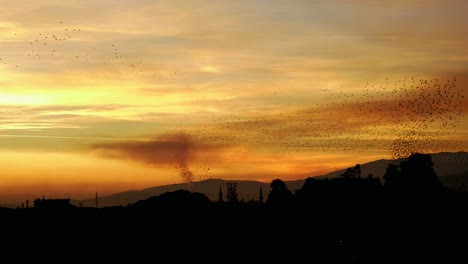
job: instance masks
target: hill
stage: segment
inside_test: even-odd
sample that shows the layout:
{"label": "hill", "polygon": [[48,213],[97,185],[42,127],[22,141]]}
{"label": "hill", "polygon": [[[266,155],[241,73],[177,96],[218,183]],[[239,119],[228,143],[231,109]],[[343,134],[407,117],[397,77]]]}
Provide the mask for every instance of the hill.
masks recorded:
{"label": "hill", "polygon": [[[441,181],[445,184],[452,185],[453,181],[451,180],[446,180],[445,177],[450,177],[454,175],[458,175],[468,171],[468,152],[458,152],[454,153],[444,152],[439,153],[431,154],[434,164],[434,168]],[[396,163],[397,161],[385,159],[380,159],[372,162],[361,164],[361,174],[363,177],[369,174],[373,174],[374,176],[382,179],[385,172],[385,170],[389,163]],[[340,176],[347,169],[344,169],[331,172],[322,176],[316,176],[322,178],[332,178]]]}
{"label": "hill", "polygon": [[[262,188],[264,197],[266,198],[270,190],[270,183],[266,183],[255,181],[240,180],[238,181],[231,181],[219,179],[210,179],[202,181],[194,182],[192,186],[186,183],[158,186],[140,190],[133,190],[114,194],[105,197],[99,198],[99,206],[102,207],[106,206],[125,205],[149,198],[153,196],[157,196],[166,192],[172,192],[178,190],[195,190],[208,196],[212,200],[218,200],[220,187],[225,200],[226,196],[226,183],[233,182],[237,183],[237,188],[239,195],[239,199],[248,200],[258,200],[260,188]],[[301,188],[305,180],[299,180],[287,182],[286,183],[291,190],[295,190]],[[95,205],[95,199],[89,199],[82,201],[83,205],[91,207]],[[72,203],[78,205],[80,201],[72,201]]]}
{"label": "hill", "polygon": [[[223,194],[224,200],[226,195],[226,183],[231,182],[237,183],[237,188],[239,195],[239,199],[248,200],[258,200],[260,187],[262,189],[265,200],[270,190],[270,183],[265,183],[256,181],[242,180],[234,180],[211,179],[197,182],[191,185],[184,183],[153,187],[141,190],[134,190],[113,194],[109,196],[99,198],[99,207],[108,206],[125,205],[149,198],[153,196],[157,196],[166,192],[172,192],[178,190],[194,190],[206,195],[212,200],[218,200],[220,187]],[[464,182],[468,183],[468,152],[459,152],[453,153],[444,152],[432,154],[435,170],[441,181],[447,186],[457,188]],[[371,173],[378,178],[382,178],[389,163],[394,163],[394,160],[381,159],[361,164],[361,175],[364,177]],[[305,178],[293,181],[284,181],[290,190],[300,189],[305,181]],[[322,178],[332,178],[340,176],[346,169],[346,168],[323,175],[313,177]],[[95,198],[82,201],[83,206],[89,206],[91,207],[95,205]],[[72,201],[73,204],[79,205],[80,201]]]}
{"label": "hill", "polygon": [[[212,200],[217,200],[219,195],[219,190],[221,187],[224,197],[226,193],[226,182],[235,182],[233,181],[225,181],[221,179],[211,179],[193,183],[193,186],[186,183],[158,186],[140,190],[135,190],[118,193],[105,197],[99,198],[99,206],[125,205],[149,198],[149,197],[161,195],[166,192],[171,192],[179,190],[195,190],[205,194]],[[257,199],[260,187],[265,188],[269,188],[268,184],[254,181],[236,181],[238,190],[242,190],[242,197],[238,197],[245,199],[251,197],[256,197]],[[89,200],[82,201],[84,206],[92,206],[96,203],[94,199],[87,199]]]}
{"label": "hill", "polygon": [[16,205],[4,204],[0,204],[0,208],[8,208],[13,209],[18,207]]}
{"label": "hill", "polygon": [[443,182],[446,186],[451,187],[456,189],[460,189],[464,185],[465,191],[466,189],[466,185],[468,185],[468,171],[464,171],[466,172],[450,175],[444,176],[442,179]]}

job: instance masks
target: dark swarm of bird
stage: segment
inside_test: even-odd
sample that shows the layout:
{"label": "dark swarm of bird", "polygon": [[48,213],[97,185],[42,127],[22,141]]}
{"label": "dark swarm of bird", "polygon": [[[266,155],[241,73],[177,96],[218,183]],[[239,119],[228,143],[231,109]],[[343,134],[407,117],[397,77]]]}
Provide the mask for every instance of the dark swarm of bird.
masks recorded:
{"label": "dark swarm of bird", "polygon": [[309,107],[282,112],[280,110],[272,114],[254,115],[250,118],[232,115],[230,119],[216,120],[213,125],[186,131],[204,142],[220,142],[233,145],[240,144],[277,146],[287,151],[315,150],[328,151],[346,151],[359,152],[375,149],[388,149],[394,160],[406,157],[415,152],[426,153],[441,151],[462,151],[464,146],[450,138],[457,130],[463,117],[463,104],[464,100],[463,89],[456,86],[456,77],[446,78],[437,78],[429,80],[407,77],[401,80],[389,82],[378,87],[367,83],[362,90],[352,93],[343,92],[335,93],[319,103]]}

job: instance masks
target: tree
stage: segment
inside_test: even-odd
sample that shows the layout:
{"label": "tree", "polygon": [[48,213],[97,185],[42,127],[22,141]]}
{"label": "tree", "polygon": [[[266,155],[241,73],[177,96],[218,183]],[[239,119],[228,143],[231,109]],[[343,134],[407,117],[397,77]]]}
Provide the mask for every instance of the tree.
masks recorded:
{"label": "tree", "polygon": [[353,167],[354,177],[360,178],[361,176],[361,168],[360,164],[356,164],[354,168]]}
{"label": "tree", "polygon": [[267,200],[267,204],[274,206],[282,206],[286,205],[290,203],[292,199],[292,193],[288,188],[286,184],[281,180],[280,179],[276,179],[272,181],[271,185],[271,189],[268,196]]}
{"label": "tree", "polygon": [[263,204],[264,199],[262,187],[260,187],[259,194],[259,202]]}
{"label": "tree", "polygon": [[408,193],[411,192],[431,192],[440,190],[442,186],[434,170],[431,156],[425,154],[415,153],[400,162],[399,166],[393,164],[389,164],[386,170],[384,177],[385,182],[384,186],[390,190],[395,190]]}
{"label": "tree", "polygon": [[414,153],[400,163],[400,168],[401,178],[404,179],[406,185],[415,191],[435,191],[441,189],[442,185],[438,179],[434,169],[432,159],[430,155],[423,154],[419,153]]}
{"label": "tree", "polygon": [[386,171],[383,177],[384,181],[384,187],[389,188],[395,188],[395,186],[399,184],[400,180],[401,182],[400,175],[399,166],[395,164],[391,164],[391,163],[387,165]]}
{"label": "tree", "polygon": [[219,193],[218,202],[222,202],[223,200],[223,195],[221,186],[220,185]]}
{"label": "tree", "polygon": [[232,203],[230,204],[239,202],[238,201],[237,184],[238,183],[231,182],[227,182],[226,185],[227,190],[227,194],[226,199],[227,197],[227,202]]}
{"label": "tree", "polygon": [[353,168],[349,168],[340,176],[347,179],[350,178],[360,178],[361,176],[361,169],[360,164],[356,164]]}

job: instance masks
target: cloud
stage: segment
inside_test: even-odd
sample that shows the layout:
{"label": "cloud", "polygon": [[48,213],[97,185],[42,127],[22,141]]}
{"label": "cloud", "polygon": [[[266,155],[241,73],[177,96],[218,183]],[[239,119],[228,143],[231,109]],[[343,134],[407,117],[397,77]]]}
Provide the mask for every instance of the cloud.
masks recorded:
{"label": "cloud", "polygon": [[93,149],[98,151],[99,154],[107,157],[118,158],[122,158],[145,163],[151,165],[168,165],[177,167],[180,175],[184,182],[192,182],[194,179],[194,174],[189,168],[189,164],[196,162],[201,159],[208,159],[212,162],[216,161],[219,157],[220,152],[229,146],[226,144],[220,144],[205,142],[197,142],[191,135],[181,132],[178,133],[162,135],[151,140],[115,142],[107,143],[99,143],[92,145]]}
{"label": "cloud", "polygon": [[107,119],[111,119],[118,114],[138,107],[129,105],[109,104],[98,104],[94,105],[48,105],[36,106],[14,105],[5,105],[0,107],[1,120],[0,130],[4,130],[9,129],[9,125],[22,124],[23,127],[28,124],[32,127],[36,126],[36,124],[40,124],[42,129],[60,128],[67,127],[81,127],[80,124],[87,123],[98,120],[102,121]]}

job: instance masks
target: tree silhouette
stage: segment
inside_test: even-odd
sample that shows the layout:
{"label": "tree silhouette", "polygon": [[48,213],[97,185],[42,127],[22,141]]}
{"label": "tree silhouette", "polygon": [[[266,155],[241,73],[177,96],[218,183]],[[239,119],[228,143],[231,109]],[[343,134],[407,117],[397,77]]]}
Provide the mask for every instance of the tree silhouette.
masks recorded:
{"label": "tree silhouette", "polygon": [[356,164],[353,168],[349,168],[340,176],[347,179],[350,178],[360,178],[361,176],[361,169],[360,164]]}
{"label": "tree silhouette", "polygon": [[218,202],[222,202],[223,200],[223,195],[221,186],[220,185],[219,191]]}
{"label": "tree silhouette", "polygon": [[386,169],[386,171],[383,177],[384,181],[384,187],[389,188],[394,188],[400,183],[401,185],[401,177],[399,167],[398,165],[389,163]]}
{"label": "tree silhouette", "polygon": [[226,183],[227,192],[226,199],[227,197],[227,202],[232,203],[237,203],[238,201],[237,185],[238,184],[233,182],[230,182]]}
{"label": "tree silhouette", "polygon": [[360,178],[361,176],[361,168],[360,164],[356,164],[354,168],[353,167],[354,177]]}
{"label": "tree silhouette", "polygon": [[268,196],[267,200],[267,204],[274,206],[284,206],[290,203],[292,199],[292,193],[288,188],[286,184],[281,180],[280,179],[276,179],[272,181],[271,185],[271,189]]}
{"label": "tree silhouette", "polygon": [[439,190],[442,186],[434,170],[431,156],[426,154],[414,153],[400,163],[400,168],[401,178],[405,180],[405,185],[415,191],[432,191]]}
{"label": "tree silhouette", "polygon": [[259,202],[263,204],[264,199],[262,187],[260,187],[259,194]]}
{"label": "tree silhouette", "polygon": [[393,164],[389,164],[386,170],[384,177],[385,182],[384,186],[389,190],[399,191],[408,193],[411,192],[429,192],[441,190],[442,185],[438,179],[433,167],[432,157],[429,155],[419,153],[415,153],[400,162],[399,166]]}

